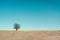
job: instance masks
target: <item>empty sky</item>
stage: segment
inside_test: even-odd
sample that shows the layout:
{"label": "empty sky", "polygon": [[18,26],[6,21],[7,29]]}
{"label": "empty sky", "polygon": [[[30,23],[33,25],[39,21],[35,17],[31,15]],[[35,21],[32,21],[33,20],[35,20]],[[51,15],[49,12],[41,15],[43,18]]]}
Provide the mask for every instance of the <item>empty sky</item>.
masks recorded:
{"label": "empty sky", "polygon": [[0,29],[3,30],[12,30],[13,28],[13,24],[16,23],[20,24],[21,26],[21,30],[59,30],[60,28],[60,1],[58,0],[0,0]]}

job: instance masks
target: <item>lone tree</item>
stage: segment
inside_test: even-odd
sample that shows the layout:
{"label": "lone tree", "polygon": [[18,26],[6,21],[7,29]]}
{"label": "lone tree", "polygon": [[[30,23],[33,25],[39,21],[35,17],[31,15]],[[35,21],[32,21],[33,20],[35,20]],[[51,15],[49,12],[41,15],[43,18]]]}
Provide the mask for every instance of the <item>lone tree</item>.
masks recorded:
{"label": "lone tree", "polygon": [[14,25],[14,30],[15,28],[17,32],[19,28],[20,30],[20,25],[16,23]]}

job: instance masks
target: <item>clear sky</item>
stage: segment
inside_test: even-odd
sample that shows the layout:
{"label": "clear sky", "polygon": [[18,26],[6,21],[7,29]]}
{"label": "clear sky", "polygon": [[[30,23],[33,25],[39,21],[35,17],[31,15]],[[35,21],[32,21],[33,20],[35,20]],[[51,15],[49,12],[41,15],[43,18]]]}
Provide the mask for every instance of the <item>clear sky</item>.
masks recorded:
{"label": "clear sky", "polygon": [[21,26],[21,30],[59,30],[60,28],[60,0],[0,0],[0,30],[12,30],[13,28],[13,24],[16,23],[20,24]]}

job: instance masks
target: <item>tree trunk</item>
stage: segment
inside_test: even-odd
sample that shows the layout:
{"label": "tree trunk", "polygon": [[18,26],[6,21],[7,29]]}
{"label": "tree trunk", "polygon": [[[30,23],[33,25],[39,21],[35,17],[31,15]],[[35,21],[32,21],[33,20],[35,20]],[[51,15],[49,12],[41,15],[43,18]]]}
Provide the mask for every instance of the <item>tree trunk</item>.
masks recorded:
{"label": "tree trunk", "polygon": [[17,31],[18,31],[17,27],[16,30]]}

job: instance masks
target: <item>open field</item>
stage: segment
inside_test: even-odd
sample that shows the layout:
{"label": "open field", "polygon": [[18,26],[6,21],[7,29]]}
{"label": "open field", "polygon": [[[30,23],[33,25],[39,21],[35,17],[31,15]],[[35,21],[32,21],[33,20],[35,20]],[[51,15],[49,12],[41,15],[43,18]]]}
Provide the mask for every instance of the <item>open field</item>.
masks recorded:
{"label": "open field", "polygon": [[60,40],[60,31],[0,31],[0,40]]}

